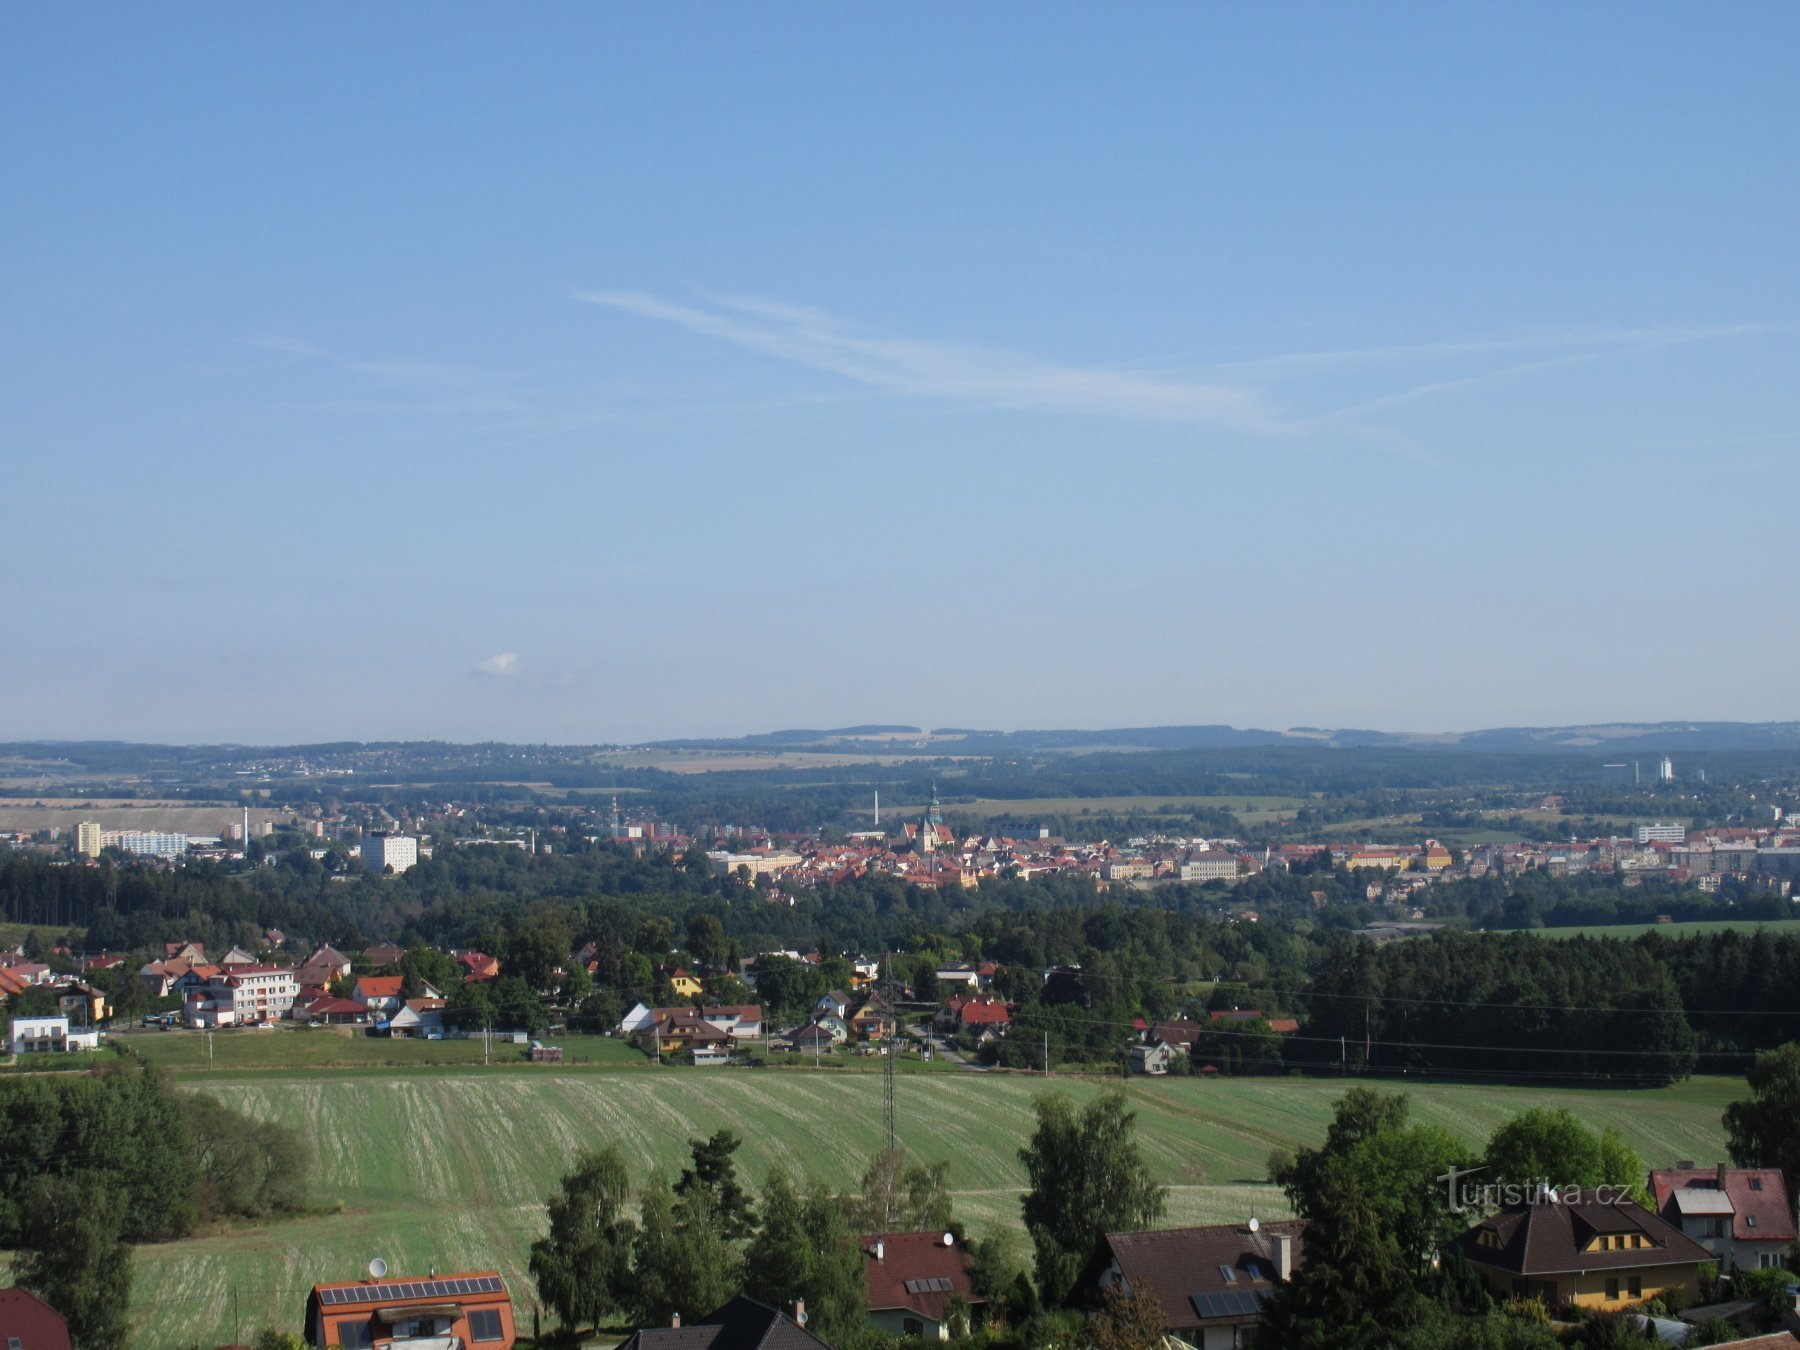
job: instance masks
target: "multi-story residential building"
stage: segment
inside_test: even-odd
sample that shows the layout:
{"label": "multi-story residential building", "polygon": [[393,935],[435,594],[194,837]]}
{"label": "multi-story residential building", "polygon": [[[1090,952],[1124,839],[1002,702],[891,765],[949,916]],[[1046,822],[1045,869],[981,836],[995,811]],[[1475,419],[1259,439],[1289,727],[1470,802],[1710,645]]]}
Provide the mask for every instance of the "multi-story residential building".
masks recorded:
{"label": "multi-story residential building", "polygon": [[214,975],[188,995],[184,1010],[184,1021],[195,1027],[218,1027],[281,1020],[289,1015],[299,989],[293,969],[274,966],[238,966]]}
{"label": "multi-story residential building", "polygon": [[104,847],[102,825],[97,821],[84,821],[77,824],[77,848],[82,855],[91,858],[98,858]]}
{"label": "multi-story residential building", "polygon": [[1216,880],[1234,881],[1238,876],[1239,866],[1237,856],[1222,851],[1197,854],[1178,866],[1176,876],[1181,882],[1204,882]]}
{"label": "multi-story residential building", "polygon": [[1658,822],[1650,825],[1639,824],[1634,829],[1634,842],[1640,845],[1659,842],[1674,843],[1684,843],[1686,838],[1686,828],[1679,823],[1669,824]]}
{"label": "multi-story residential building", "polygon": [[417,864],[419,855],[417,837],[375,831],[364,836],[361,847],[361,855],[365,867],[372,872],[382,872],[390,868],[398,875]]}

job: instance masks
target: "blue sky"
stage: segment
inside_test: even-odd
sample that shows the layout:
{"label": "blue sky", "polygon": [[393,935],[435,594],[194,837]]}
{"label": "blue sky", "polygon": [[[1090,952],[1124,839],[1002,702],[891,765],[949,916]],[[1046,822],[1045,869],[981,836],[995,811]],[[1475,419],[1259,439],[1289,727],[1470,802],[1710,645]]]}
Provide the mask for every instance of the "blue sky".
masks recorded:
{"label": "blue sky", "polygon": [[13,6],[0,11],[0,525],[11,583],[0,645],[0,738],[614,740],[870,721],[1020,727],[1216,722],[1425,730],[1608,719],[1792,719],[1800,490],[1800,94],[1791,73],[1800,20],[1794,5],[1041,5]]}

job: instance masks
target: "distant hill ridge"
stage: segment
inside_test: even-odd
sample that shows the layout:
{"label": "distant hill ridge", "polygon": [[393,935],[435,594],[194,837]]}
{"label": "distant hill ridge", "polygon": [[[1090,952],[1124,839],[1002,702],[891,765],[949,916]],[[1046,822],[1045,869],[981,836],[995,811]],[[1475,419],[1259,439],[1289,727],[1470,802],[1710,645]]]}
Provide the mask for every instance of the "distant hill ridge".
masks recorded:
{"label": "distant hill ridge", "polygon": [[1422,733],[1297,726],[1281,731],[1210,724],[1125,728],[1004,731],[958,727],[925,730],[907,726],[852,727],[831,731],[770,732],[738,738],[678,739],[651,743],[656,749],[869,749],[877,735],[885,751],[976,755],[1109,749],[1165,750],[1279,746],[1446,748],[1494,752],[1565,751],[1591,754],[1674,754],[1681,751],[1762,750],[1800,750],[1800,721],[1762,723],[1671,721],[1648,723],[1605,723],[1550,727],[1508,727],[1459,732]]}

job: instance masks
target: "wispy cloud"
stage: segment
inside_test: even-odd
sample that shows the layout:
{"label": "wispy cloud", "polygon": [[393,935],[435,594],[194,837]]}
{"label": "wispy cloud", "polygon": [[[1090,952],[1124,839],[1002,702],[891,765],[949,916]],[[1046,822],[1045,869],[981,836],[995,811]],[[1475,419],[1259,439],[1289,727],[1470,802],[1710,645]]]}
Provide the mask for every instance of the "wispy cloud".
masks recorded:
{"label": "wispy cloud", "polygon": [[641,293],[607,291],[580,294],[583,301],[675,325],[758,352],[893,393],[1022,409],[1209,424],[1243,428],[1267,426],[1272,418],[1258,393],[1243,386],[1138,373],[1100,366],[1062,364],[1011,351],[951,342],[886,335],[847,323],[820,310],[755,299],[721,299],[704,309]]}
{"label": "wispy cloud", "polygon": [[520,659],[516,653],[503,652],[479,661],[474,668],[476,674],[493,677],[511,677],[520,671]]}
{"label": "wispy cloud", "polygon": [[[818,309],[755,297],[712,297],[690,304],[636,291],[579,292],[582,301],[663,323],[893,394],[1011,408],[1199,424],[1275,435],[1298,436],[1368,420],[1400,405],[1552,369],[1660,347],[1794,331],[1786,324],[1734,324],[1624,328],[1577,327],[1498,337],[1306,351],[1191,364],[1186,371],[1116,365],[1075,365],[997,348],[880,333]],[[1282,396],[1284,386],[1316,376],[1352,372],[1358,368],[1390,372],[1362,397],[1323,412],[1303,412],[1305,389]]]}

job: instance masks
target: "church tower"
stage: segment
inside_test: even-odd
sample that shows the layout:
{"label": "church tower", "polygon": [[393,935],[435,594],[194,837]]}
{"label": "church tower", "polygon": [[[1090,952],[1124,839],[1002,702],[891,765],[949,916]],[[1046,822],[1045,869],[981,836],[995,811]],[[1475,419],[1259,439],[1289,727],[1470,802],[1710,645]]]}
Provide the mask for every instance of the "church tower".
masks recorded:
{"label": "church tower", "polygon": [[927,810],[919,826],[919,835],[920,847],[924,853],[931,853],[936,850],[941,819],[940,807],[935,782],[933,782]]}

